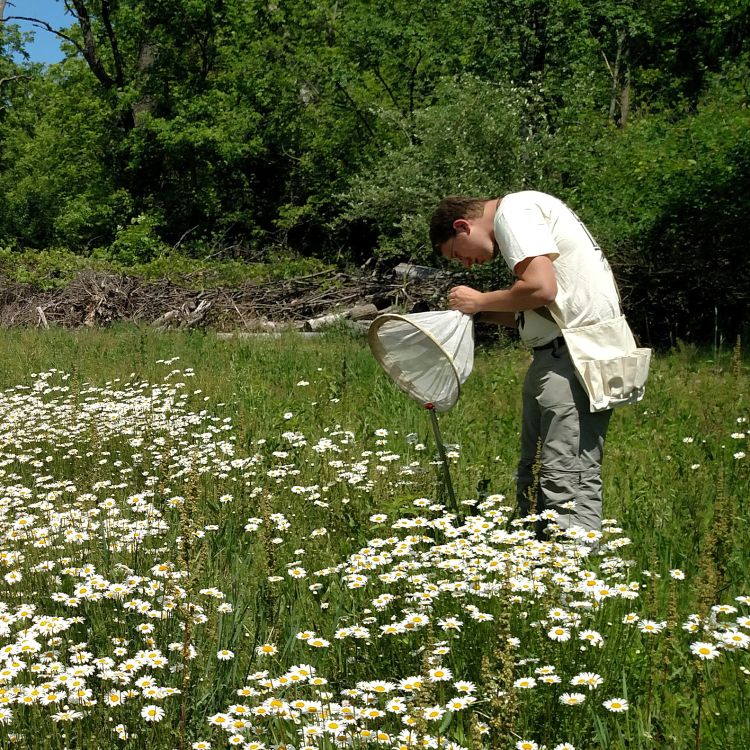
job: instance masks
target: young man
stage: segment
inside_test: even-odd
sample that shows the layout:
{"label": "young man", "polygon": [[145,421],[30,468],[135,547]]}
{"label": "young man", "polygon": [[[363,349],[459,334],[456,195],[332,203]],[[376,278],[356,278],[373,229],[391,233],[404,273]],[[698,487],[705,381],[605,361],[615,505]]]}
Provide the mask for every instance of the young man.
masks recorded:
{"label": "young man", "polygon": [[431,218],[430,237],[433,248],[444,256],[469,266],[491,261],[499,252],[517,279],[510,288],[482,293],[466,285],[451,288],[448,299],[449,307],[469,314],[481,314],[481,319],[518,328],[523,341],[532,349],[533,359],[524,381],[521,452],[517,475],[517,502],[522,515],[527,515],[538,444],[541,448],[541,465],[535,511],[554,510],[559,514],[556,523],[564,529],[576,525],[586,530],[600,531],[602,518],[601,467],[603,448],[611,411],[590,412],[590,400],[578,380],[560,330],[549,309],[570,328],[607,320],[620,314],[619,294],[608,264],[602,252],[578,217],[562,201],[541,192],[524,191],[489,200],[454,196],[442,200]]}

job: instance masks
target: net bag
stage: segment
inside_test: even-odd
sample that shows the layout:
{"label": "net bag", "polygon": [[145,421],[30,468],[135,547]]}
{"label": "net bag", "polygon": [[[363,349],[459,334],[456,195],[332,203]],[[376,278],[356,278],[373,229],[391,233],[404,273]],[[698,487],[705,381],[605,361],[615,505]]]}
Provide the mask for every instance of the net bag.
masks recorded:
{"label": "net bag", "polygon": [[460,388],[473,369],[473,318],[458,311],[439,311],[403,315],[385,314],[375,319],[369,328],[368,341],[374,357],[399,388],[422,405],[431,404],[435,411],[446,412],[454,406],[459,396]]}

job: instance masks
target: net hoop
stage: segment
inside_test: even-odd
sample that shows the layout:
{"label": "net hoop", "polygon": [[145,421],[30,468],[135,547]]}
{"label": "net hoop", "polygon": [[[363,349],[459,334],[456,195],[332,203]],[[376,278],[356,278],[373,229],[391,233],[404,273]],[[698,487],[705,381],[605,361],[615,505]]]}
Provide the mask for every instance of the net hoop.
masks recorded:
{"label": "net hoop", "polygon": [[394,313],[386,313],[377,317],[369,327],[367,337],[370,348],[374,356],[383,369],[387,372],[401,390],[415,400],[419,400],[425,408],[429,404],[435,408],[432,402],[416,399],[413,393],[403,385],[398,375],[404,374],[400,367],[394,363],[383,346],[378,335],[378,331],[385,323],[394,321],[409,325],[425,336],[444,357],[450,365],[455,381],[455,396],[448,407],[438,411],[446,411],[453,407],[459,398],[461,390],[460,376],[452,358],[429,330],[413,321],[409,317]]}

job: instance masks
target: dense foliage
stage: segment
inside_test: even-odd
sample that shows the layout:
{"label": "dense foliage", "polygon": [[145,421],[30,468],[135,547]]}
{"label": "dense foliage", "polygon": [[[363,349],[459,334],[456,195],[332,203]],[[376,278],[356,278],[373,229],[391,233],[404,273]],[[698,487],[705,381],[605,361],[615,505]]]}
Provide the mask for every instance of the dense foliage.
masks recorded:
{"label": "dense foliage", "polygon": [[428,260],[426,222],[433,204],[445,193],[492,195],[523,188],[543,189],[565,198],[595,231],[619,272],[637,328],[654,342],[684,338],[705,339],[741,332],[750,279],[743,220],[750,210],[748,112],[750,1],[479,0],[418,2],[199,0],[70,0],[69,27],[55,31],[65,38],[66,59],[49,67],[13,61],[23,44],[9,4],[0,28],[0,245],[13,250],[65,247],[80,255],[135,265],[175,252],[190,257],[272,258],[281,249],[334,262]]}

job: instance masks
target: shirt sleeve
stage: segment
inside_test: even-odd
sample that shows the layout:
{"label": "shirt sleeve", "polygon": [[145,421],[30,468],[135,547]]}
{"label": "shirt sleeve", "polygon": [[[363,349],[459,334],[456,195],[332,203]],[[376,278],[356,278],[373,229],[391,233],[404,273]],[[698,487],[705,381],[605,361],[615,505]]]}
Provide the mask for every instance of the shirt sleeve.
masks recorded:
{"label": "shirt sleeve", "polygon": [[494,232],[497,243],[505,261],[512,271],[519,262],[525,259],[547,254],[553,261],[560,255],[552,233],[540,207],[534,203],[513,195],[508,195],[502,200],[494,218]]}

